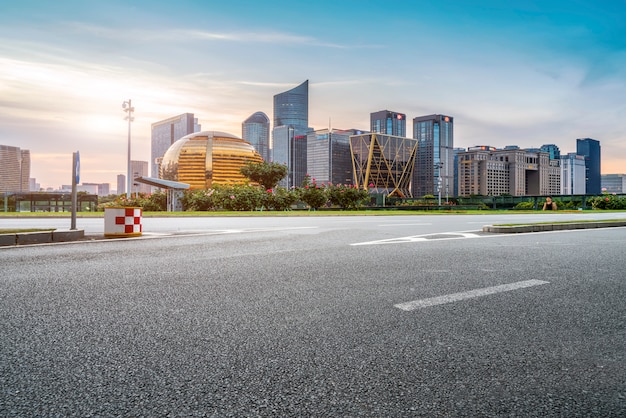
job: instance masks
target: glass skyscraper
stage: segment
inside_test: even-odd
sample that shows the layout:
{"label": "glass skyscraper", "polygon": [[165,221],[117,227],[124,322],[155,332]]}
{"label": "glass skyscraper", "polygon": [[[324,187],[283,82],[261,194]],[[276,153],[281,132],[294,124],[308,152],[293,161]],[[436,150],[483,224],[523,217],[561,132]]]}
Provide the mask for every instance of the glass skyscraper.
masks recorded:
{"label": "glass skyscraper", "polygon": [[[453,117],[437,114],[413,118],[413,138],[418,141],[416,168],[414,172],[414,196],[419,197],[426,195],[437,195],[440,189],[443,196],[448,196],[454,193],[454,162],[453,139]],[[438,183],[441,177],[441,184]]]}
{"label": "glass skyscraper", "polygon": [[264,161],[270,161],[270,150],[269,146],[270,128],[270,121],[267,115],[262,112],[256,112],[245,120],[242,124],[242,139],[250,143],[262,157]]}
{"label": "glass skyscraper", "polygon": [[374,133],[381,133],[394,136],[406,137],[406,115],[402,113],[394,112],[387,110],[382,110],[370,114],[371,132]]}
{"label": "glass skyscraper", "polygon": [[585,157],[585,167],[586,189],[585,193],[589,195],[597,195],[601,194],[601,149],[599,141],[589,138],[584,138],[582,139],[577,139],[576,148],[576,154],[581,155]]}
{"label": "glass skyscraper", "polygon": [[186,113],[151,124],[151,177],[158,178],[161,159],[170,146],[179,139],[191,133],[199,132],[202,129],[193,113]]}
{"label": "glass skyscraper", "polygon": [[304,82],[292,89],[274,96],[274,126],[272,131],[271,158],[274,163],[286,164],[288,171],[288,176],[280,185],[284,187],[300,186],[306,172],[307,152],[307,133],[312,130],[308,125],[308,79]]}
{"label": "glass skyscraper", "polygon": [[350,130],[324,129],[309,132],[307,136],[307,170],[311,178],[315,178],[317,183],[350,184],[354,184],[352,160],[350,150],[350,136],[355,135],[361,135],[363,131],[352,129]]}
{"label": "glass skyscraper", "polygon": [[308,79],[306,81],[294,88],[274,96],[274,113],[273,126],[276,127],[286,125],[296,128],[306,129],[308,126]]}

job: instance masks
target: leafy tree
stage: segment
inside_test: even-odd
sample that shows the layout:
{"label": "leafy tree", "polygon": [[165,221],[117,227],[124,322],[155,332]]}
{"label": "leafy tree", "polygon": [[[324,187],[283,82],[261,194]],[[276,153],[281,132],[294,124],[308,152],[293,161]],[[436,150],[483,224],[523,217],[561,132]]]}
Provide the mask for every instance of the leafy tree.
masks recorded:
{"label": "leafy tree", "polygon": [[286,165],[275,163],[259,162],[261,163],[248,163],[240,169],[240,172],[251,181],[260,184],[265,189],[274,189],[281,180],[286,177],[288,171]]}

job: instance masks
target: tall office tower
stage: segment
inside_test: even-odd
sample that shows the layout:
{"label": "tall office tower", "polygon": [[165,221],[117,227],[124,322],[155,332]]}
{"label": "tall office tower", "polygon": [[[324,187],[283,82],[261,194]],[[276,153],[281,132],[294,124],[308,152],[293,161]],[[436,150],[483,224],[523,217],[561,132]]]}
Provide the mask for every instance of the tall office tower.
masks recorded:
{"label": "tall office tower", "polygon": [[307,129],[308,125],[308,79],[306,81],[290,90],[275,95],[273,99],[274,110],[274,120],[273,118],[274,127],[283,126],[291,126],[295,128],[300,128]]}
{"label": "tall office tower", "polygon": [[261,156],[264,161],[270,161],[269,136],[270,138],[270,121],[267,115],[262,112],[256,112],[246,119],[242,124],[242,139],[250,143]]}
{"label": "tall office tower", "polygon": [[271,161],[287,165],[288,175],[279,185],[286,187],[299,186],[307,173],[306,140],[307,133],[312,130],[308,125],[308,79],[298,86],[292,89],[274,96],[274,126],[272,130]]}
{"label": "tall office tower", "polygon": [[151,124],[151,177],[158,178],[161,159],[165,153],[174,142],[186,135],[200,131],[201,127],[198,123],[198,119],[194,117],[194,113],[186,113]]}
{"label": "tall office tower", "polygon": [[148,176],[148,161],[139,161],[131,160],[132,185],[131,194],[136,192],[148,194],[151,192],[151,186],[143,183],[134,182],[135,178]]}
{"label": "tall office tower", "polygon": [[539,150],[542,152],[546,152],[549,153],[549,158],[552,160],[560,160],[561,154],[560,155],[560,150],[558,146],[554,144],[543,144]]}
{"label": "tall office tower", "polygon": [[413,118],[413,138],[418,141],[416,168],[414,172],[414,196],[419,197],[426,195],[437,195],[448,196],[453,193],[454,177],[453,127],[453,117],[437,114]]}
{"label": "tall office tower", "polygon": [[116,179],[117,181],[117,187],[116,194],[121,195],[126,193],[126,176],[122,174],[118,174]]}
{"label": "tall office tower", "polygon": [[363,134],[363,131],[352,129],[348,130],[328,129],[323,129],[310,132],[307,136],[307,168],[309,176],[315,179],[318,184],[324,183],[343,184],[353,184],[353,171],[352,160],[350,152],[350,136]]}
{"label": "tall office tower", "polygon": [[577,139],[576,146],[576,154],[581,155],[585,157],[586,181],[586,187],[585,194],[592,195],[599,195],[601,192],[601,149],[599,141],[589,138],[584,138],[582,139]]}
{"label": "tall office tower", "polygon": [[387,110],[382,110],[370,114],[371,132],[374,133],[381,133],[395,136],[406,137],[406,115],[401,113],[394,112]]}
{"label": "tall office tower", "polygon": [[565,195],[585,194],[585,160],[584,156],[578,155],[575,153],[569,153],[566,155],[560,157],[561,175],[561,187],[560,194]]}
{"label": "tall office tower", "polygon": [[29,184],[31,163],[29,150],[22,150],[18,147],[0,145],[0,192],[28,192],[30,189]]}
{"label": "tall office tower", "polygon": [[460,153],[466,152],[466,148],[455,148],[453,149],[454,159],[454,178],[453,195],[455,196],[459,196],[459,156]]}

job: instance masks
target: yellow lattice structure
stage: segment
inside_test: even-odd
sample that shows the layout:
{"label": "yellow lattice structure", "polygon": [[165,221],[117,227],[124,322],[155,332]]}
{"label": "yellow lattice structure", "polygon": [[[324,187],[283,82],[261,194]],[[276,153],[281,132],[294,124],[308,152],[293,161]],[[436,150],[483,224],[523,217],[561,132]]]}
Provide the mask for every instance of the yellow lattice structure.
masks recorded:
{"label": "yellow lattice structure", "polygon": [[418,142],[412,139],[376,133],[350,136],[350,147],[355,178],[355,185],[360,188],[367,189],[374,193],[384,193],[390,196],[407,197],[412,197],[412,183]]}

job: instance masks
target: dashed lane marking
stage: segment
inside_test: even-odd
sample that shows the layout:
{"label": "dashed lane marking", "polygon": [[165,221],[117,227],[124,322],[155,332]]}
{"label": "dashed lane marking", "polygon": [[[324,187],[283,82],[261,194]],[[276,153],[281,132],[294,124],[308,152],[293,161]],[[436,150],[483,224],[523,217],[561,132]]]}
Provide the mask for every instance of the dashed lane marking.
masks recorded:
{"label": "dashed lane marking", "polygon": [[547,284],[550,282],[539,280],[528,280],[508,284],[484,288],[441,296],[417,300],[393,305],[395,307],[405,311],[411,311],[422,308],[451,303],[463,300],[475,298],[520,289]]}

